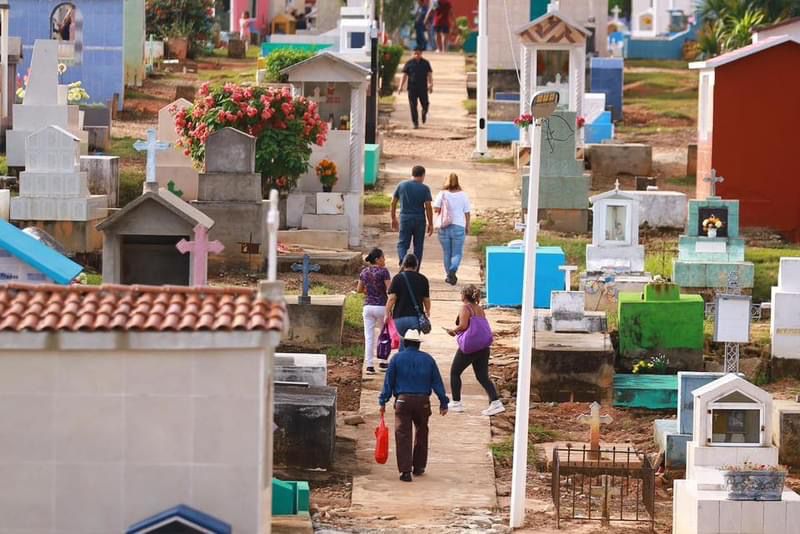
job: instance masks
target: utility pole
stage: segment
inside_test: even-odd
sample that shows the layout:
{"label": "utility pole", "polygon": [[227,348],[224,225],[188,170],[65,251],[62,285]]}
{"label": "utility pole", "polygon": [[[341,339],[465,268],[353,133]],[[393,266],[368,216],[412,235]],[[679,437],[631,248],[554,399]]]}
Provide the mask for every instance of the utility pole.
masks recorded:
{"label": "utility pole", "polygon": [[365,143],[370,144],[375,144],[377,139],[378,92],[379,64],[378,35],[378,28],[377,23],[373,13],[373,18],[370,29],[371,49],[371,65],[370,88],[367,101],[365,136]]}
{"label": "utility pole", "polygon": [[483,157],[488,151],[488,26],[488,0],[478,0],[479,5],[478,16],[477,59],[477,88],[476,95],[477,99],[476,122],[476,145],[473,157]]}

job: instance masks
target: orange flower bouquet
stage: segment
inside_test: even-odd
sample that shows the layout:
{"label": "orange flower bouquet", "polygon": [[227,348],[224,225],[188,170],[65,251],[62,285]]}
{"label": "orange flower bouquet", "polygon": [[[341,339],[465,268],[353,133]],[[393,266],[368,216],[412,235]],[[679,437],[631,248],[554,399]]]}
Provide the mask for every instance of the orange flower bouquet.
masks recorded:
{"label": "orange flower bouquet", "polygon": [[332,161],[324,159],[315,166],[316,173],[323,187],[323,192],[330,192],[338,180],[336,164]]}

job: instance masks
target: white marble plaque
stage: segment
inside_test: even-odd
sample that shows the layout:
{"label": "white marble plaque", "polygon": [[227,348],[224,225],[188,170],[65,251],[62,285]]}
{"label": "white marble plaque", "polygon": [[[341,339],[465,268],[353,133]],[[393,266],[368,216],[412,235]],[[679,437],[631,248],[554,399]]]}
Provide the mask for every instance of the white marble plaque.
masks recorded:
{"label": "white marble plaque", "polygon": [[700,253],[726,253],[727,245],[725,241],[697,241],[695,245],[695,252]]}

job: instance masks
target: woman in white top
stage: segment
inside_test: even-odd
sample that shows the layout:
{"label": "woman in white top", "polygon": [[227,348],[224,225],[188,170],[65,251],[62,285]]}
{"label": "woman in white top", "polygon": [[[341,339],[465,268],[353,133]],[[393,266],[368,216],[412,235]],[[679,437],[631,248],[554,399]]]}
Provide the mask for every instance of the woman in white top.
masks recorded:
{"label": "woman in white top", "polygon": [[470,205],[469,196],[460,188],[458,176],[452,172],[444,181],[443,187],[434,200],[433,205],[439,227],[438,235],[443,251],[443,258],[446,275],[445,281],[453,286],[457,283],[457,271],[462,260],[465,237],[469,234],[470,224]]}

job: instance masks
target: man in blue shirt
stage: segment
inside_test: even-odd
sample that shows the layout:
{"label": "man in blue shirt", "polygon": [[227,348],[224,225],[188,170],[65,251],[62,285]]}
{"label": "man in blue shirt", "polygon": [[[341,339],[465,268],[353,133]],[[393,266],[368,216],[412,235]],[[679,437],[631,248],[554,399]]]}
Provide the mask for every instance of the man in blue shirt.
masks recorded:
{"label": "man in blue shirt", "polygon": [[394,356],[390,362],[379,401],[381,414],[385,413],[385,405],[394,395],[395,399],[395,430],[397,462],[401,481],[412,482],[411,472],[416,476],[421,476],[426,470],[428,451],[428,421],[431,414],[430,396],[432,391],[437,395],[440,403],[439,413],[443,416],[447,414],[448,400],[437,364],[430,354],[420,351],[421,335],[418,330],[410,329],[403,336],[405,348]]}
{"label": "man in blue shirt", "polygon": [[[417,272],[421,267],[425,236],[431,236],[434,228],[433,221],[432,194],[429,187],[424,184],[426,171],[423,166],[417,165],[412,168],[412,179],[401,182],[394,193],[391,205],[391,218],[392,230],[399,231],[397,249],[400,265],[408,253],[413,237],[413,251],[418,261]],[[397,218],[397,208],[400,203],[400,219]]]}

